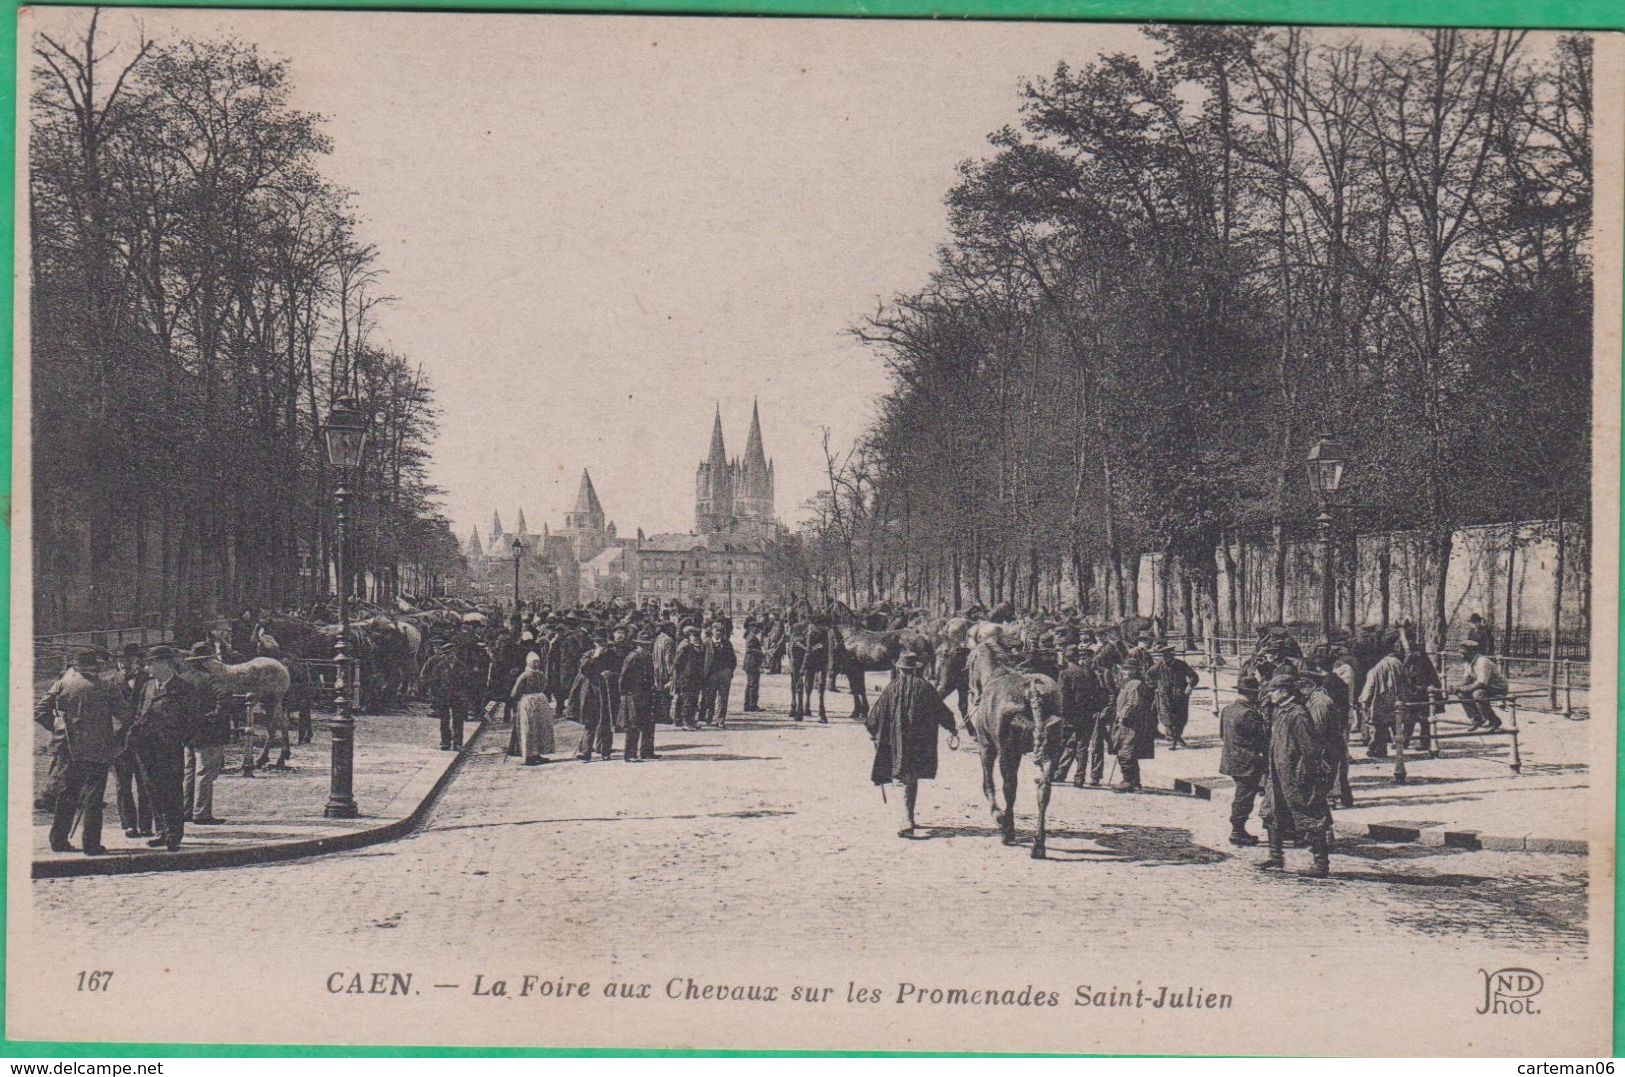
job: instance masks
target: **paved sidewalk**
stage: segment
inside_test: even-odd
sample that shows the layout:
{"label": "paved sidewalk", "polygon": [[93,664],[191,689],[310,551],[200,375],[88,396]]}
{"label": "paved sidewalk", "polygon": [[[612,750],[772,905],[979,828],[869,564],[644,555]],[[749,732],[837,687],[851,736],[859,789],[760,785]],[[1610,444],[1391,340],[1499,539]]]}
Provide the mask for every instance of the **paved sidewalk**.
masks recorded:
{"label": "paved sidewalk", "polygon": [[[1414,751],[1406,754],[1407,781],[1401,785],[1393,781],[1393,759],[1369,760],[1357,739],[1350,744],[1350,781],[1356,805],[1351,809],[1333,808],[1338,835],[1469,849],[1575,853],[1588,852],[1589,720],[1525,709],[1520,699],[1518,717],[1521,772],[1514,771],[1510,737],[1498,736],[1445,740],[1439,759]],[[1186,738],[1191,750],[1170,751],[1159,740],[1157,758],[1147,769],[1151,781],[1218,802],[1227,813],[1232,800],[1232,782],[1219,774],[1219,744],[1212,675],[1203,669],[1203,684],[1192,697],[1192,715]],[[1219,670],[1219,703],[1226,704],[1236,699],[1234,667]],[[1465,720],[1458,705],[1450,704],[1442,720],[1446,733],[1465,730]]]}
{"label": "paved sidewalk", "polygon": [[[49,852],[49,813],[34,811],[34,878],[212,867],[284,859],[352,848],[395,837],[412,829],[462,754],[439,751],[438,721],[428,716],[426,705],[414,704],[407,713],[357,716],[353,795],[362,814],[354,819],[330,819],[323,815],[329,789],[330,739],[321,715],[316,716],[314,742],[294,748],[289,771],[262,770],[247,778],[237,768],[224,771],[215,786],[215,814],[227,821],[223,826],[187,826],[183,846],[176,852],[149,849],[146,838],[127,838],[118,821],[115,781],[109,775],[102,837],[110,855],[99,857]],[[36,726],[35,789],[42,787],[48,765],[48,736]],[[477,722],[467,730],[470,745],[482,727]],[[228,767],[241,758],[228,753]],[[72,840],[78,846],[83,836],[76,831]]]}

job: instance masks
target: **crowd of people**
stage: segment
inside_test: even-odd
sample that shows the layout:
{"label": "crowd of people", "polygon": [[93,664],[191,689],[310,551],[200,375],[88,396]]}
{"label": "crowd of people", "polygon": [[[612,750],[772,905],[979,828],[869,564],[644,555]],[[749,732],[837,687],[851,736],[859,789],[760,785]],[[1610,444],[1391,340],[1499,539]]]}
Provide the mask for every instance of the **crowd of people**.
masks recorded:
{"label": "crowd of people", "polygon": [[[1358,732],[1370,759],[1386,758],[1391,748],[1428,750],[1433,721],[1452,694],[1468,716],[1467,732],[1494,733],[1503,726],[1493,704],[1507,695],[1506,678],[1490,653],[1494,637],[1476,614],[1463,650],[1462,677],[1448,694],[1433,662],[1405,627],[1324,638],[1307,653],[1282,624],[1266,627],[1239,673],[1235,700],[1220,711],[1221,772],[1235,781],[1229,842],[1240,847],[1260,844],[1246,826],[1257,806],[1267,836],[1268,854],[1257,867],[1279,871],[1289,842],[1305,845],[1311,852],[1310,877],[1329,876],[1333,802],[1353,806],[1348,770],[1351,741]],[[1175,649],[1144,628],[1128,642],[1119,626],[1094,631],[1065,616],[1056,625],[1041,620],[1020,632],[989,632],[980,641],[968,638],[938,657],[936,692],[919,692],[921,659],[909,652],[898,659],[899,677],[883,691],[868,719],[876,749],[871,777],[877,785],[902,785],[903,837],[914,836],[918,781],[936,777],[936,731],[958,732],[944,701],[958,693],[960,723],[972,734],[979,716],[974,679],[978,649],[990,649],[979,664],[1043,675],[1054,681],[1054,714],[1032,714],[1035,756],[1058,782],[1076,767],[1075,785],[1101,785],[1108,758],[1120,773],[1114,792],[1141,792],[1140,762],[1154,757],[1159,740],[1173,750],[1183,747],[1190,697],[1200,678]],[[1054,749],[1038,745],[1040,728],[1053,720],[1059,725]]]}
{"label": "crowd of people", "polygon": [[[1142,791],[1140,765],[1162,745],[1183,749],[1191,696],[1201,679],[1153,621],[1090,627],[1071,610],[1021,617],[1012,609],[973,609],[931,622],[902,610],[808,612],[810,607],[757,609],[743,615],[742,663],[732,614],[714,607],[611,602],[564,608],[539,604],[465,612],[430,632],[417,686],[437,720],[441,750],[462,749],[467,721],[496,716],[511,724],[507,751],[532,766],[566,751],[585,763],[619,756],[626,763],[656,760],[655,728],[727,727],[733,678],[743,664],[745,712],[760,711],[760,676],[807,662],[819,624],[843,615],[913,642],[897,656],[894,676],[865,718],[875,745],[872,781],[902,786],[907,836],[913,832],[918,781],[935,777],[937,732],[976,734],[979,665],[1043,675],[1054,682],[1053,709],[1062,747],[1045,758],[1054,780],[1101,786],[1110,762],[1116,793]],[[1246,826],[1257,806],[1270,849],[1260,868],[1280,869],[1289,841],[1308,846],[1313,876],[1328,874],[1332,803],[1352,804],[1347,772],[1352,731],[1359,731],[1370,759],[1429,745],[1432,721],[1448,697],[1438,671],[1405,627],[1323,639],[1306,653],[1283,625],[1264,628],[1240,671],[1233,700],[1219,714],[1220,771],[1235,780],[1230,842],[1241,847],[1260,844]],[[35,720],[52,732],[50,779],[35,805],[51,812],[50,848],[71,852],[71,833],[81,826],[83,853],[100,855],[106,781],[113,776],[120,827],[156,848],[178,849],[187,825],[216,825],[213,790],[242,705],[199,668],[228,642],[194,630],[203,638],[191,646],[126,647],[115,661],[95,649],[78,652],[36,705]],[[1494,703],[1508,692],[1488,626],[1475,615],[1463,646],[1463,672],[1454,690],[1474,732],[1502,727]],[[581,724],[577,744],[560,745],[554,724],[564,718]]]}
{"label": "crowd of people", "polygon": [[[211,826],[224,822],[214,812],[214,785],[224,766],[226,746],[232,742],[238,700],[222,693],[200,665],[217,657],[211,644],[200,642],[186,650],[167,644],[144,648],[130,643],[113,663],[99,650],[85,648],[71,655],[67,668],[36,704],[33,718],[52,734],[50,773],[35,805],[53,813],[49,843],[54,852],[82,851],[91,857],[107,852],[102,840],[104,805],[109,774],[114,775],[119,823],[128,838],[148,838],[147,845],[173,851],[181,846],[187,824]],[[82,829],[81,847],[70,844],[76,823]]]}
{"label": "crowd of people", "polygon": [[[474,715],[497,715],[513,723],[508,751],[530,765],[541,764],[558,749],[552,721],[564,717],[584,727],[573,754],[582,761],[611,759],[616,734],[624,735],[621,758],[629,763],[656,759],[655,728],[659,723],[692,730],[706,726],[727,727],[733,678],[741,663],[732,615],[716,608],[610,602],[562,609],[520,604],[510,612],[470,612],[456,629],[437,639],[419,678],[440,725],[440,748],[451,751],[462,747],[465,725]],[[760,711],[760,675],[781,668],[786,648],[785,622],[778,614],[748,614],[743,623],[744,713]]]}

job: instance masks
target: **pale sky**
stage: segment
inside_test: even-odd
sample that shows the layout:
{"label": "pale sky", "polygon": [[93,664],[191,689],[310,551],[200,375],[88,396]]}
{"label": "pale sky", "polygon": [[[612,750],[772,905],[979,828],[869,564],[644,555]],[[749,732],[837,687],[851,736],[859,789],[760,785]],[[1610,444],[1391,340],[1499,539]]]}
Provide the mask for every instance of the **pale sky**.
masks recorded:
{"label": "pale sky", "polygon": [[922,285],[947,230],[942,202],[960,160],[985,153],[987,133],[1016,120],[1020,81],[1115,50],[1151,52],[1135,29],[1099,25],[593,16],[111,9],[103,29],[129,37],[138,18],[152,37],[233,35],[292,60],[295,106],[323,114],[335,146],[323,172],[356,192],[364,238],[378,245],[393,305],[380,313],[377,337],[428,369],[443,411],[432,471],[460,540],[497,510],[509,528],[521,506],[532,529],[561,525],[585,466],[620,534],[690,529],[695,465],[706,452],[714,408],[720,403],[730,455],[742,455],[752,399],[759,396],[767,453],[776,460],[778,514],[789,523],[823,483],[820,426],[844,446],[864,429],[886,378],[878,360],[842,332],[887,296]]}

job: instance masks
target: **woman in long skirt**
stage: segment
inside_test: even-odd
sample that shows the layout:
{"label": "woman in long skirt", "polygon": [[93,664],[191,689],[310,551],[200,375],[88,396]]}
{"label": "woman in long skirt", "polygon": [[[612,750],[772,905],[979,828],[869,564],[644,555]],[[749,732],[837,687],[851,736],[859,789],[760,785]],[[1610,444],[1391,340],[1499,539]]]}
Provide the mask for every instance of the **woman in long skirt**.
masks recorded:
{"label": "woman in long skirt", "polygon": [[551,708],[546,695],[546,677],[541,669],[539,656],[533,652],[526,655],[526,669],[516,680],[511,693],[511,698],[515,705],[515,724],[519,734],[519,752],[526,766],[548,762],[544,757],[556,749]]}

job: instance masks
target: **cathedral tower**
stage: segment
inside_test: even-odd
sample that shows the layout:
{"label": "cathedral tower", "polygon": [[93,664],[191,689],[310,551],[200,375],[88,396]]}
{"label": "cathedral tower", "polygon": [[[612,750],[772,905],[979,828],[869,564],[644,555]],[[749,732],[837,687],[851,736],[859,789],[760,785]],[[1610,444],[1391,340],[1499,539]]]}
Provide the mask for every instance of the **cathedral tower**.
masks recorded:
{"label": "cathedral tower", "polygon": [[715,414],[708,457],[697,468],[696,487],[695,531],[701,533],[729,530],[733,511],[733,473],[725,452],[719,405]]}
{"label": "cathedral tower", "polygon": [[774,515],[774,464],[765,454],[758,407],[754,404],[744,457],[729,461],[726,452],[719,407],[715,414],[708,456],[696,468],[695,530],[700,533],[731,533],[766,541],[775,537],[777,525]]}

